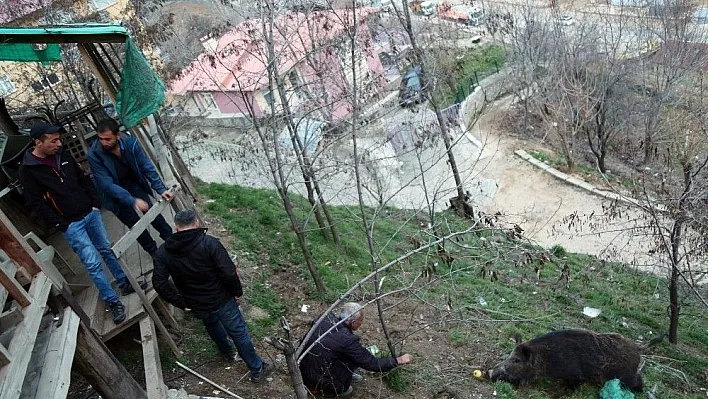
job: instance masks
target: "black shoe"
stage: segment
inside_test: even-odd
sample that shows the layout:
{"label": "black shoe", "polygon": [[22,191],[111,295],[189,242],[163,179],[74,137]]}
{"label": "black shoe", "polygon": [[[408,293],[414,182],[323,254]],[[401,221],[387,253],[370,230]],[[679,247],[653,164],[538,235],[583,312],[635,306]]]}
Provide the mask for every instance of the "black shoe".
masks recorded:
{"label": "black shoe", "polygon": [[220,356],[226,361],[230,363],[234,363],[240,361],[241,361],[241,359],[236,352],[230,352],[228,353],[220,353]]}
{"label": "black shoe", "polygon": [[251,382],[256,383],[260,383],[266,380],[267,377],[274,371],[274,367],[268,363],[264,362],[263,363],[260,371],[254,374],[251,374],[250,379]]}
{"label": "black shoe", "polygon": [[124,305],[120,302],[117,302],[113,303],[109,303],[109,307],[113,314],[113,321],[115,324],[119,324],[125,320],[126,318],[125,309]]}
{"label": "black shoe", "polygon": [[[134,288],[128,283],[129,284],[120,287],[121,293],[122,296],[126,296],[131,294],[135,292]],[[147,288],[149,284],[145,281],[142,281],[138,283],[140,287],[144,292]]]}
{"label": "black shoe", "polygon": [[359,383],[363,382],[364,378],[361,374],[355,373],[353,373],[352,376],[352,383]]}

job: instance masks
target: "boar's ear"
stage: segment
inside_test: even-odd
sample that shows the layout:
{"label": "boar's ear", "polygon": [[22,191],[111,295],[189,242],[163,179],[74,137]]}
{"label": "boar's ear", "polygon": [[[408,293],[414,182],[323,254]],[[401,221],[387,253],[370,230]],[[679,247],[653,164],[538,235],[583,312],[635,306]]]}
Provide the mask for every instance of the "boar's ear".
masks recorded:
{"label": "boar's ear", "polygon": [[532,353],[531,349],[528,345],[522,344],[518,346],[518,353],[523,361],[526,362],[531,362],[532,358]]}

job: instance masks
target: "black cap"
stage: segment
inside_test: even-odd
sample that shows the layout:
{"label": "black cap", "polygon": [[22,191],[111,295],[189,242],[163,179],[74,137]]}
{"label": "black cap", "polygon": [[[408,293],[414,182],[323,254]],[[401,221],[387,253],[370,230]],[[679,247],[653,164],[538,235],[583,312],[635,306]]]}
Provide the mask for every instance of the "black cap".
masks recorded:
{"label": "black cap", "polygon": [[63,131],[62,127],[49,124],[41,122],[35,124],[31,127],[30,134],[31,139],[40,139],[43,135],[48,134],[58,133]]}

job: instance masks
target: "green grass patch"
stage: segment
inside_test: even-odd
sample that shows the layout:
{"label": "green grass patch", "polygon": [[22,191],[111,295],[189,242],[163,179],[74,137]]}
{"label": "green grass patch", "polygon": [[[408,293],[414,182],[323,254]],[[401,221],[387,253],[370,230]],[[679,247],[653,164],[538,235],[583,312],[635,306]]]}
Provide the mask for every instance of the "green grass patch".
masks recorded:
{"label": "green grass patch", "polygon": [[[507,239],[506,233],[492,228],[463,235],[447,243],[445,248],[454,260],[448,265],[432,249],[414,256],[382,273],[382,291],[389,291],[409,286],[415,289],[386,298],[389,305],[412,293],[408,298],[409,309],[397,308],[388,313],[407,320],[427,309],[439,317],[445,314],[454,316],[455,323],[442,327],[431,325],[445,342],[439,349],[465,353],[471,341],[476,339],[494,358],[509,353],[515,345],[509,338],[517,332],[526,340],[559,328],[585,328],[599,332],[618,332],[633,340],[641,339],[645,342],[667,329],[668,322],[666,310],[668,294],[665,282],[656,276],[634,271],[625,265],[602,262],[591,256],[567,252],[561,245],[546,251],[529,244]],[[372,269],[358,207],[332,206],[330,210],[342,237],[338,246],[318,231],[307,200],[293,195],[296,217],[305,228],[315,263],[328,290],[323,299],[316,296],[297,241],[276,192],[210,183],[200,187],[201,192],[213,201],[205,205],[206,212],[219,217],[235,240],[235,250],[248,253],[249,258],[259,266],[254,282],[245,287],[250,302],[268,312],[269,317],[249,326],[256,337],[277,332],[276,319],[288,309],[277,291],[270,287],[284,270],[295,271],[298,281],[288,281],[288,287],[303,286],[311,297],[330,303]],[[705,310],[689,295],[684,300],[678,347],[662,343],[651,351],[658,356],[648,361],[644,374],[645,386],[663,398],[698,398],[696,387],[705,386],[708,352]],[[374,243],[378,262],[384,264],[432,239],[424,215],[393,209],[378,211],[367,209],[367,216],[374,221]],[[435,360],[441,353],[417,358],[415,374],[405,368],[399,374],[391,374],[386,381],[398,392],[422,383],[437,388],[448,383],[452,375],[435,374]],[[557,397],[557,384],[545,383],[516,389],[506,384],[494,384],[498,397],[538,398]],[[471,224],[448,212],[435,214],[436,226],[441,234],[463,230]],[[563,397],[578,398],[597,397],[600,387],[587,386]],[[582,314],[583,306],[601,308],[600,317],[591,320]],[[368,283],[356,296],[371,299],[372,287]],[[462,389],[473,389],[468,378],[459,378]],[[688,381],[668,371],[680,370]],[[461,371],[470,364],[458,366]]]}
{"label": "green grass patch", "polygon": [[437,92],[435,96],[439,101],[439,105],[444,108],[461,101],[470,94],[470,87],[474,87],[478,86],[481,80],[497,72],[503,67],[505,60],[505,53],[503,47],[499,45],[488,45],[490,46],[479,47],[454,57],[447,56],[447,60],[442,62],[444,64],[440,70],[448,71],[449,76],[446,79],[440,78],[437,87]]}

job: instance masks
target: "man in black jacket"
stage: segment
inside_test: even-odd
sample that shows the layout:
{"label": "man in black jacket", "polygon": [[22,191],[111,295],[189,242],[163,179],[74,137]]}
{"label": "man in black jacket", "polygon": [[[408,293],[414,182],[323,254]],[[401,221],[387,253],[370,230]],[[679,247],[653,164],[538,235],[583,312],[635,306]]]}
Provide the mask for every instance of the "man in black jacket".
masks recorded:
{"label": "man in black jacket", "polygon": [[413,358],[408,353],[395,358],[378,358],[371,354],[360,342],[360,338],[353,333],[363,324],[364,318],[362,307],[356,303],[348,303],[343,306],[339,317],[329,314],[315,329],[305,348],[312,347],[299,364],[304,383],[313,394],[322,394],[326,396],[347,397],[353,392],[352,382],[362,382],[363,376],[354,373],[358,367],[371,371],[382,372],[391,370],[398,366],[412,362]]}
{"label": "man in black jacket", "polygon": [[[222,356],[228,357],[229,352],[234,351],[228,341],[229,336],[235,345],[238,353],[250,369],[250,380],[255,383],[261,382],[273,370],[272,366],[262,360],[257,354],[251,340],[236,300],[243,295],[242,287],[235,266],[228,253],[219,240],[206,234],[207,229],[201,228],[196,213],[192,210],[176,212],[174,218],[175,232],[157,251],[154,258],[153,285],[158,294],[175,306],[190,312],[196,317],[202,320],[209,334],[216,344]],[[169,281],[170,276],[174,285]]]}
{"label": "man in black jacket", "polygon": [[125,308],[108,281],[102,267],[101,258],[106,262],[124,296],[134,292],[114,254],[99,211],[100,202],[91,179],[76,162],[69,152],[63,150],[60,137],[64,128],[43,123],[39,123],[32,126],[30,135],[35,145],[26,151],[19,172],[19,178],[26,204],[50,225],[55,227],[62,232],[65,238],[87,269],[104,302],[109,306],[113,313],[113,321],[117,324],[125,320]]}

